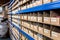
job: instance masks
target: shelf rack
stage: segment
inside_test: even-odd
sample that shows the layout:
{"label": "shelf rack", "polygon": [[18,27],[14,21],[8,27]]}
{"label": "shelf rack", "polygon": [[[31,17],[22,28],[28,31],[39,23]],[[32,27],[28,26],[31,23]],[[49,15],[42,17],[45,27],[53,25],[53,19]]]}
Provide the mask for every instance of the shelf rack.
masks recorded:
{"label": "shelf rack", "polygon": [[[30,12],[42,11],[48,10],[59,9],[60,7],[60,1],[56,1],[58,2],[53,2],[41,5],[34,7],[23,10],[17,10],[19,11],[15,14],[18,14]],[[13,0],[12,4],[14,2]],[[32,11],[32,9],[33,9],[33,10]],[[12,14],[13,14],[13,13],[12,12]]]}
{"label": "shelf rack", "polygon": [[[56,1],[58,2],[53,2],[41,5],[34,7],[27,9],[23,10],[19,10],[18,12],[19,14],[22,13],[32,12],[41,11],[49,10],[58,9],[60,8],[60,1]],[[33,9],[33,10],[32,11],[32,9]]]}
{"label": "shelf rack", "polygon": [[[13,15],[29,14],[29,13],[38,12],[38,11],[48,11],[48,10],[51,11],[51,10],[60,9],[60,1],[57,1],[57,2],[51,2],[51,3],[43,4],[43,5],[36,6],[31,8],[28,8],[23,10],[19,10],[15,14],[11,12],[9,15],[12,15],[13,16]],[[59,26],[60,27],[60,25],[50,24],[49,23],[44,23],[44,22],[31,21],[31,20],[19,19],[21,21],[22,20],[23,21],[33,22],[33,23],[41,23],[41,24],[44,24],[43,26],[45,25],[46,26],[46,25],[51,25],[51,26],[53,25],[53,26]],[[10,22],[16,28],[19,30],[19,32],[21,32],[22,34],[25,35],[26,37],[29,38],[29,40],[34,40],[34,38],[30,37],[28,34],[25,33],[25,32],[18,28],[14,23]],[[13,7],[11,5],[14,3],[15,0],[12,0],[10,5],[9,5],[9,9]],[[34,31],[38,33],[41,34],[41,33],[38,32],[39,32],[32,29],[24,26],[26,28],[30,30]],[[42,35],[46,36],[45,34],[42,34]],[[16,19],[16,18],[13,18],[13,19]],[[50,37],[49,38],[54,39]],[[12,9],[11,10],[13,11]],[[47,24],[45,25],[45,24]],[[33,9],[33,10],[32,9]],[[14,22],[14,21],[13,22]],[[16,23],[16,22],[15,22]],[[20,25],[21,26],[21,25]],[[23,25],[22,25],[23,26]]]}

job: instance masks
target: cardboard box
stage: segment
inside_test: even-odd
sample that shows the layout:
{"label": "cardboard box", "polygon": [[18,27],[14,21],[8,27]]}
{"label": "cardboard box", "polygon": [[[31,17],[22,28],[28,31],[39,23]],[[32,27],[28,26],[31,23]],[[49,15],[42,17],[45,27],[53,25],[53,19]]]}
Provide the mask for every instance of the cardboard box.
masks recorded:
{"label": "cardboard box", "polygon": [[18,18],[18,15],[13,15],[12,17],[14,18]]}
{"label": "cardboard box", "polygon": [[12,29],[18,34],[19,34],[19,32],[16,28]]}
{"label": "cardboard box", "polygon": [[34,34],[34,39],[37,40],[38,40],[37,34],[35,32]]}
{"label": "cardboard box", "polygon": [[38,0],[34,3],[36,3],[36,6],[41,5],[42,5],[43,1],[42,3],[42,0]]}
{"label": "cardboard box", "polygon": [[23,7],[23,11],[25,8],[25,4]]}
{"label": "cardboard box", "polygon": [[44,36],[44,40],[54,40],[48,37]]}
{"label": "cardboard box", "polygon": [[41,12],[42,13],[38,12],[38,22],[42,22],[43,20],[43,13]]}
{"label": "cardboard box", "polygon": [[24,14],[22,14],[21,17],[21,19],[24,19]]}
{"label": "cardboard box", "polygon": [[31,24],[30,28],[33,29],[34,29],[33,26],[34,28],[33,22],[31,22]]}
{"label": "cardboard box", "polygon": [[44,35],[48,37],[50,37],[51,33],[50,35],[51,32],[50,31],[50,25],[44,25]]}
{"label": "cardboard box", "polygon": [[50,17],[44,17],[44,23],[46,23],[50,24]]}
{"label": "cardboard box", "polygon": [[18,23],[18,20],[14,19],[11,19],[16,23]]}
{"label": "cardboard box", "polygon": [[31,19],[29,20],[34,21],[33,19],[34,19],[33,13],[30,14]]}
{"label": "cardboard box", "polygon": [[34,21],[37,21],[38,20],[37,16],[38,18],[38,14],[37,13],[33,13],[33,17]]}
{"label": "cardboard box", "polygon": [[22,14],[20,14],[20,19],[22,19]]}
{"label": "cardboard box", "polygon": [[38,23],[33,23],[33,29],[36,31],[38,31]]}
{"label": "cardboard box", "polygon": [[24,8],[24,4],[21,8],[21,10],[24,10],[23,6]]}
{"label": "cardboard box", "polygon": [[43,40],[43,35],[39,34],[37,34],[38,40]]}
{"label": "cardboard box", "polygon": [[5,9],[6,10],[8,11],[8,6],[6,6]]}
{"label": "cardboard box", "polygon": [[53,27],[52,30],[51,35],[52,39],[56,40],[60,40],[60,30],[59,32],[60,28],[60,27]]}
{"label": "cardboard box", "polygon": [[28,16],[28,20],[31,20],[31,17],[29,13]]}
{"label": "cardboard box", "polygon": [[28,35],[28,29],[26,28],[25,30]]}
{"label": "cardboard box", "polygon": [[22,30],[24,30],[24,27],[22,25]]}
{"label": "cardboard box", "polygon": [[24,0],[23,0],[23,4],[28,1]]}
{"label": "cardboard box", "polygon": [[26,32],[27,34],[25,26],[24,28],[24,32]]}
{"label": "cardboard box", "polygon": [[33,33],[30,29],[29,31],[29,35],[32,37],[33,37]]}
{"label": "cardboard box", "polygon": [[24,19],[27,20],[27,14],[24,14]]}
{"label": "cardboard box", "polygon": [[27,27],[30,28],[30,22],[27,22]]}
{"label": "cardboard box", "polygon": [[34,1],[33,6],[37,6],[36,1],[35,3]]}
{"label": "cardboard box", "polygon": [[30,5],[27,5],[27,8],[30,8]]}
{"label": "cardboard box", "polygon": [[29,8],[32,8],[34,6],[31,4],[30,3]]}
{"label": "cardboard box", "polygon": [[22,25],[24,25],[24,21],[22,21]]}
{"label": "cardboard box", "polygon": [[13,34],[18,40],[18,36],[16,32],[12,29]]}
{"label": "cardboard box", "polygon": [[20,5],[22,5],[22,3],[24,2],[20,1]]}
{"label": "cardboard box", "polygon": [[58,25],[60,25],[60,18],[56,17],[51,17],[51,24]]}
{"label": "cardboard box", "polygon": [[39,33],[43,34],[43,24],[38,24],[38,27]]}
{"label": "cardboard box", "polygon": [[60,0],[52,0],[52,2],[55,2]]}
{"label": "cardboard box", "polygon": [[50,0],[43,0],[43,4],[50,3],[52,1]]}
{"label": "cardboard box", "polygon": [[25,40],[25,36],[22,35],[22,40]]}
{"label": "cardboard box", "polygon": [[28,22],[25,22],[26,27],[29,27],[30,23],[29,25]]}

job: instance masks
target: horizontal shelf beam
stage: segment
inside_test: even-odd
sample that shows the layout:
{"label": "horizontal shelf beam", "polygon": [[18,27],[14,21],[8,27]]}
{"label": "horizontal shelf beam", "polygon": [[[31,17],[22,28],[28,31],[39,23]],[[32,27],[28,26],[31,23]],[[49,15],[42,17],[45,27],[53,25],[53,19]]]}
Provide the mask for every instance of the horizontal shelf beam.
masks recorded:
{"label": "horizontal shelf beam", "polygon": [[59,9],[60,7],[60,1],[56,1],[58,2],[53,2],[41,5],[34,7],[23,10],[19,10],[17,14],[25,13],[30,12],[42,11],[55,9]]}
{"label": "horizontal shelf beam", "polygon": [[16,1],[14,0],[10,0],[10,4],[9,4],[8,8],[12,6],[12,4]]}

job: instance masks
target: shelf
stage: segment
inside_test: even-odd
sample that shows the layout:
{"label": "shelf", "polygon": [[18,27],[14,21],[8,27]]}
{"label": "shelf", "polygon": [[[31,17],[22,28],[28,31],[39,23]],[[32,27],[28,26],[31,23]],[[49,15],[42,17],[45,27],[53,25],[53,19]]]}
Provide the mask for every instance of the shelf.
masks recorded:
{"label": "shelf", "polygon": [[31,0],[29,0],[20,5],[21,6],[29,2],[29,1],[33,1]]}
{"label": "shelf", "polygon": [[[30,28],[26,26],[20,25],[23,26],[25,28],[26,28],[35,32],[41,34],[45,36],[47,35],[45,35],[42,33],[40,33],[40,32]],[[52,38],[51,39],[53,38],[47,36],[48,38]]]}
{"label": "shelf", "polygon": [[15,39],[16,40],[16,39],[13,33],[12,34],[12,30],[10,30],[10,32],[13,36]]}
{"label": "shelf", "polygon": [[[55,25],[50,23],[46,23],[42,22],[34,21],[22,19],[19,20],[29,21],[33,22],[40,23],[51,25],[52,25],[60,27],[60,25]],[[15,19],[17,19],[16,17]]]}
{"label": "shelf", "polygon": [[9,4],[8,8],[12,6],[11,5],[16,1],[14,0],[10,0],[10,6]]}
{"label": "shelf", "polygon": [[60,7],[60,1],[56,1],[58,2],[53,2],[41,5],[34,7],[23,10],[19,10],[17,14],[25,13],[30,12],[42,11],[55,9],[59,9]]}
{"label": "shelf", "polygon": [[56,25],[49,23],[40,22],[36,21],[27,20],[23,19],[13,18],[14,19],[23,20],[24,21],[28,21],[32,22],[41,23],[51,25],[60,27],[60,25]]}
{"label": "shelf", "polygon": [[10,23],[21,33],[25,36],[30,40],[34,40],[34,39],[23,31],[19,28],[13,23],[12,24],[9,20],[9,24]]}

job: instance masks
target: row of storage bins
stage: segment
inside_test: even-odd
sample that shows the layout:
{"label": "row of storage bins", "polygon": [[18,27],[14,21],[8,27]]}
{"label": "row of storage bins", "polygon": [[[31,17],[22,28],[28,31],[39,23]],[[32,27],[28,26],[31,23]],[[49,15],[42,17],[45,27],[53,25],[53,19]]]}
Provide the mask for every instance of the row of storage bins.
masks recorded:
{"label": "row of storage bins", "polygon": [[[45,24],[36,23],[30,22],[22,21],[21,25],[24,27],[36,32],[46,36],[51,38],[55,40],[59,40],[60,34],[59,28],[60,29],[59,27],[58,27]],[[25,30],[24,29],[24,31],[25,31]],[[29,34],[29,33],[28,32],[28,34]]]}
{"label": "row of storage bins", "polygon": [[[42,5],[48,3],[58,1],[56,0],[33,0],[31,1],[30,1],[20,7],[21,9],[22,10],[33,7],[40,5]],[[23,2],[22,3],[23,5]]]}
{"label": "row of storage bins", "polygon": [[60,13],[59,15],[60,12],[57,10],[53,10],[55,11],[47,11],[39,12],[27,13],[18,15],[14,15],[11,17],[16,18],[23,19],[24,20],[37,22],[49,24],[56,25],[58,25],[59,27],[60,23]]}
{"label": "row of storage bins", "polygon": [[17,9],[15,8],[20,7],[21,11],[22,10],[33,7],[40,5],[42,5],[48,3],[55,2],[56,1],[60,1],[58,0],[22,0],[20,1],[16,0],[12,6],[12,10]]}
{"label": "row of storage bins", "polygon": [[[34,38],[35,34],[34,36],[35,33],[43,35],[50,38],[51,39],[55,40],[59,40],[60,36],[60,30],[59,32],[60,27],[47,24],[40,23],[29,21],[24,20],[20,20],[20,26],[22,30]],[[14,17],[12,21],[16,23],[17,24],[18,23],[18,19],[14,19]],[[39,40],[37,39],[35,38],[35,40]],[[31,32],[32,30],[32,34]],[[15,20],[16,20],[16,21],[15,22]],[[36,37],[37,37],[37,36],[36,35]]]}

